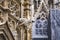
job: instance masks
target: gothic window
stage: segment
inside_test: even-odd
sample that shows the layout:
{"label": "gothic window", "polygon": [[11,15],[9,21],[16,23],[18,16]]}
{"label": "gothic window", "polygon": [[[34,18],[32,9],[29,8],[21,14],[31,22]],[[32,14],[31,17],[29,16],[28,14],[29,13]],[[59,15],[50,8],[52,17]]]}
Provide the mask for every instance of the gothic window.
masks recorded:
{"label": "gothic window", "polygon": [[36,27],[35,31],[36,35],[47,36],[47,30],[48,22],[47,21],[38,19],[37,21],[36,19],[36,22],[35,27]]}
{"label": "gothic window", "polygon": [[49,28],[48,23],[48,18],[46,13],[45,12],[41,12],[39,16],[38,16],[33,24],[32,31],[32,37],[35,38],[48,38],[48,26]]}

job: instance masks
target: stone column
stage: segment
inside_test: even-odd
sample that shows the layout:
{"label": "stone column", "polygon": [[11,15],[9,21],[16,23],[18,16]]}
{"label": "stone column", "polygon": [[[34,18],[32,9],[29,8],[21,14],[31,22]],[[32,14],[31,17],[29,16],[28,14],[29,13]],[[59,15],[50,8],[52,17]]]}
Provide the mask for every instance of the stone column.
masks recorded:
{"label": "stone column", "polygon": [[26,35],[24,27],[25,26],[21,26],[21,30],[20,28],[21,34],[21,40],[27,40],[25,39]]}
{"label": "stone column", "polygon": [[21,27],[21,40],[23,40],[23,31]]}
{"label": "stone column", "polygon": [[24,11],[23,18],[31,19],[30,18],[30,1],[28,0],[24,0],[23,7],[24,5]]}
{"label": "stone column", "polygon": [[23,12],[24,8],[23,4],[24,0],[21,0],[21,18],[23,18],[23,13],[24,11]]}
{"label": "stone column", "polygon": [[32,38],[31,33],[31,27],[32,27],[31,23],[28,23],[27,28],[27,40],[31,40],[31,36]]}
{"label": "stone column", "polygon": [[30,40],[30,36],[29,29],[27,29],[27,40]]}
{"label": "stone column", "polygon": [[30,11],[31,15],[31,20],[33,18],[34,12],[34,5],[33,0],[31,0],[31,4],[30,8],[31,12]]}

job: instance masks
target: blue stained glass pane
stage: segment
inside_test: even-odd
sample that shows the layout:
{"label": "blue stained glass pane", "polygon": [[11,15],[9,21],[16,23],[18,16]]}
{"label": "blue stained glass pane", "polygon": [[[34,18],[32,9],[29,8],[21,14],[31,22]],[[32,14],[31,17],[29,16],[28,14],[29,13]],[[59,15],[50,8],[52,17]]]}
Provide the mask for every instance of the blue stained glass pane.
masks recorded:
{"label": "blue stained glass pane", "polygon": [[44,34],[41,32],[38,34],[42,36]]}
{"label": "blue stained glass pane", "polygon": [[43,35],[47,35],[47,33],[45,32],[43,32]]}
{"label": "blue stained glass pane", "polygon": [[35,25],[37,29],[39,25],[36,23]]}
{"label": "blue stained glass pane", "polygon": [[38,35],[39,34],[39,30],[37,28],[36,30],[36,35]]}
{"label": "blue stained glass pane", "polygon": [[39,29],[39,34],[42,35],[43,35],[42,29]]}
{"label": "blue stained glass pane", "polygon": [[41,26],[43,25],[39,24],[39,28],[43,27]]}
{"label": "blue stained glass pane", "polygon": [[42,29],[39,29],[39,32],[42,33]]}
{"label": "blue stained glass pane", "polygon": [[46,35],[47,35],[47,29],[43,29],[43,34]]}
{"label": "blue stained glass pane", "polygon": [[48,25],[48,22],[46,21],[45,20],[44,25]]}

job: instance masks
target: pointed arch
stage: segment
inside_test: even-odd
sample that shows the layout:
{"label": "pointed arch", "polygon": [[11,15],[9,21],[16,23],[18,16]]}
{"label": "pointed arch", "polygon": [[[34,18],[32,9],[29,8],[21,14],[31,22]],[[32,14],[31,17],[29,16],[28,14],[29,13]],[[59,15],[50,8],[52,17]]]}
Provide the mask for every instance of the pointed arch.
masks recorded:
{"label": "pointed arch", "polygon": [[42,0],[38,8],[36,13],[33,15],[35,15],[34,18],[36,19],[41,13],[41,12],[45,11],[44,14],[46,11],[47,16],[49,14],[49,10],[44,1]]}
{"label": "pointed arch", "polygon": [[0,35],[4,36],[5,40],[15,40],[11,32],[7,22],[5,24],[1,25],[0,26]]}

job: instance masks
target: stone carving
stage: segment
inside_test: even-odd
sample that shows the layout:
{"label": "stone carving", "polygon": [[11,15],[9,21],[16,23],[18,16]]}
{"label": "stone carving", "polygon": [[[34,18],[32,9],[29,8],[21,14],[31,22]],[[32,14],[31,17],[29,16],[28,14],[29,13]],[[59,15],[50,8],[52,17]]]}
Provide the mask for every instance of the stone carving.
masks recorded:
{"label": "stone carving", "polygon": [[12,15],[18,18],[20,17],[20,6],[17,2],[12,0],[12,2],[11,0],[8,4],[8,8],[12,11],[11,14]]}
{"label": "stone carving", "polygon": [[3,14],[3,12],[4,11],[0,10],[0,25],[5,24],[6,23],[6,19],[3,18],[5,18]]}
{"label": "stone carving", "polygon": [[0,25],[1,25],[6,23],[6,19],[5,21],[3,17],[0,17]]}
{"label": "stone carving", "polygon": [[[8,22],[8,26],[12,34],[13,34],[13,36],[15,38],[15,40],[31,40],[31,36],[33,36],[33,35],[31,35],[32,33],[31,32],[32,32],[32,28],[34,29],[34,28],[37,29],[36,31],[36,35],[39,35],[39,37],[43,38],[44,37],[44,38],[48,38],[48,35],[47,35],[47,28],[48,26],[47,25],[48,25],[48,20],[47,20],[49,15],[49,10],[48,10],[49,8],[46,7],[48,6],[48,0],[0,0],[0,8],[1,10],[0,11],[2,12],[0,13],[0,27],[1,27],[1,25],[5,24],[6,22]],[[60,19],[59,16],[56,17],[56,19],[58,18],[58,20],[55,21],[59,22]],[[34,10],[34,13],[30,12]],[[31,5],[33,10],[31,10]],[[33,27],[32,27],[32,24],[34,24]],[[36,8],[36,10],[33,9]],[[32,19],[33,19],[33,22],[32,22]],[[58,23],[58,26],[60,23]],[[16,30],[17,28],[18,30]],[[10,39],[10,36],[9,36]],[[7,15],[9,15],[7,16]],[[32,17],[34,17],[32,18]],[[9,18],[11,18],[9,19]],[[12,26],[10,27],[10,26]],[[33,34],[35,33],[35,32]],[[33,1],[34,1],[34,2]],[[47,2],[47,3],[46,3]],[[50,2],[51,3],[51,2]],[[47,4],[47,5],[46,4]],[[33,6],[32,5],[33,5]],[[5,15],[6,14],[6,15]],[[56,15],[55,15],[56,16]],[[33,18],[34,18],[34,19]],[[35,21],[35,22],[34,21]],[[33,23],[34,22],[34,23]],[[7,29],[8,30],[8,29]],[[39,29],[39,30],[38,29]],[[11,31],[12,30],[12,31]],[[34,30],[33,30],[34,31]],[[17,32],[18,31],[18,32]],[[7,35],[8,36],[8,35]],[[34,36],[35,36],[35,35]],[[2,40],[2,39],[1,40]]]}

